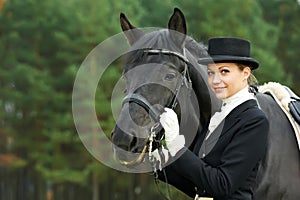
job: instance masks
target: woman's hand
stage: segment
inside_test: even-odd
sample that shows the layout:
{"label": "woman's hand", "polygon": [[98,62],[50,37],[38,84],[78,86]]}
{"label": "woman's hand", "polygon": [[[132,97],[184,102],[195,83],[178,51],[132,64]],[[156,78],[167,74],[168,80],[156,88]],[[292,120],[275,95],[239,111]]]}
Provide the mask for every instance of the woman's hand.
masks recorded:
{"label": "woman's hand", "polygon": [[177,115],[172,109],[166,108],[165,107],[165,112],[160,115],[160,122],[165,131],[165,137],[166,145],[171,155],[174,156],[179,150],[183,148],[185,143],[185,139],[183,135],[179,135],[179,125],[177,117]]}

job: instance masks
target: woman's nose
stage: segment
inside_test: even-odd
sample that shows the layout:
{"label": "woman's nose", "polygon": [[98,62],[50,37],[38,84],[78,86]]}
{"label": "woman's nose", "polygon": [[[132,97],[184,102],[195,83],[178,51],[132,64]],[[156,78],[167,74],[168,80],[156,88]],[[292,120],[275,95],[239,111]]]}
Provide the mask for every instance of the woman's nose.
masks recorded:
{"label": "woman's nose", "polygon": [[221,82],[221,78],[219,74],[217,72],[213,77],[212,83],[213,82],[215,84],[220,83]]}

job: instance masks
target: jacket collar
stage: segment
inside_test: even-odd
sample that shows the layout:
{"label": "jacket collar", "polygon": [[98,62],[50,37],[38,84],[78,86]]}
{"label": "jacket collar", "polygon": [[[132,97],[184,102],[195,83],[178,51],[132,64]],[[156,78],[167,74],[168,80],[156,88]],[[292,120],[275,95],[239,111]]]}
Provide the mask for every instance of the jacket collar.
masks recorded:
{"label": "jacket collar", "polygon": [[241,104],[237,107],[233,109],[229,115],[225,119],[223,130],[222,133],[223,131],[222,135],[228,131],[233,125],[237,123],[237,120],[240,120],[239,115],[245,111],[246,110],[250,108],[248,107],[252,107],[257,106],[257,104],[256,100],[252,99],[250,99]]}

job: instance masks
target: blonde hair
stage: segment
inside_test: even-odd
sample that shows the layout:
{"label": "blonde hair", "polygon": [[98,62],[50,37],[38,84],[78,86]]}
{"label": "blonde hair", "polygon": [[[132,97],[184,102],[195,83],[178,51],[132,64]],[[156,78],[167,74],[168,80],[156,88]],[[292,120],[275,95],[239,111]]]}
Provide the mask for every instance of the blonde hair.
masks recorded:
{"label": "blonde hair", "polygon": [[253,74],[251,68],[247,65],[242,64],[240,63],[236,63],[237,67],[238,66],[240,70],[242,70],[246,67],[249,67],[251,71],[251,73],[247,80],[248,84],[249,85],[256,86],[258,85],[258,81],[254,75]]}

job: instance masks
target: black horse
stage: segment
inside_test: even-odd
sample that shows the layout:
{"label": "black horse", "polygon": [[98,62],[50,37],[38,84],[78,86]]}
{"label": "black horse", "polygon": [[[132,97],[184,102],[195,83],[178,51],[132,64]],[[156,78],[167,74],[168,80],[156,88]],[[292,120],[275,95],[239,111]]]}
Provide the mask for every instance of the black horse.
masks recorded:
{"label": "black horse", "polygon": [[[121,112],[112,135],[112,140],[116,157],[120,163],[129,167],[134,167],[144,164],[148,158],[147,153],[159,147],[162,136],[157,122],[159,114],[163,112],[163,107],[170,107],[176,112],[180,121],[180,133],[185,135],[187,147],[193,148],[194,142],[204,125],[208,123],[211,116],[220,106],[220,101],[213,96],[206,82],[207,78],[205,67],[196,63],[199,58],[207,55],[205,47],[186,35],[186,23],[183,13],[176,7],[168,23],[168,29],[154,31],[146,34],[131,24],[123,13],[120,17],[121,26],[132,49],[127,58],[124,73],[127,95],[124,100]],[[270,122],[270,128],[267,155],[260,165],[255,194],[255,199],[269,200],[283,199],[293,200],[300,199],[300,157],[295,136],[292,127],[284,113],[271,96],[257,92],[256,96],[262,109],[266,114]],[[156,142],[151,143],[153,138]]]}

